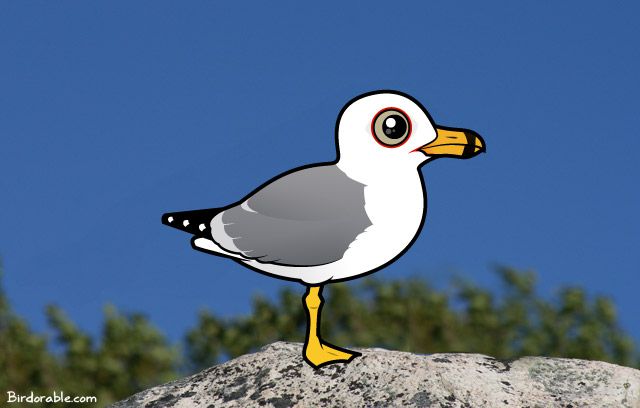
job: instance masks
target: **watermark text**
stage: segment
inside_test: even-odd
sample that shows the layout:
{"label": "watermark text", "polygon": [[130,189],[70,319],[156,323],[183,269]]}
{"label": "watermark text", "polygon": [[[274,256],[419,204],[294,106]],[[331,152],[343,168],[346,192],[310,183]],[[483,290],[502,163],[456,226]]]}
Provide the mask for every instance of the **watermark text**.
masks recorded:
{"label": "watermark text", "polygon": [[55,391],[51,394],[47,395],[37,395],[32,391],[27,395],[20,395],[13,391],[7,391],[7,403],[43,403],[41,402],[50,403],[97,403],[97,396],[75,396],[65,395],[63,391]]}

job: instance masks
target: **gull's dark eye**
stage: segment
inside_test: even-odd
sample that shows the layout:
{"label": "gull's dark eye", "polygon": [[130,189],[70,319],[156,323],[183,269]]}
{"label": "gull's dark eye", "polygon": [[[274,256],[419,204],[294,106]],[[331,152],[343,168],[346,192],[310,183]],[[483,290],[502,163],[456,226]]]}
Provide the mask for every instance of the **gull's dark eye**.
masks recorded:
{"label": "gull's dark eye", "polygon": [[411,132],[411,123],[409,117],[402,110],[395,108],[386,108],[378,113],[372,121],[372,132],[376,140],[385,147],[397,147],[403,144],[408,138]]}

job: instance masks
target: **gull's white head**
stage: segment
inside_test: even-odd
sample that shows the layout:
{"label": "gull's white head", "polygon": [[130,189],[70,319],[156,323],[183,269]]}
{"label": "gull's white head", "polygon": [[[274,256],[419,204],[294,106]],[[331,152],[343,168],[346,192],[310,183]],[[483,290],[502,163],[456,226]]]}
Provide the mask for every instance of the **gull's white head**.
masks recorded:
{"label": "gull's white head", "polygon": [[338,117],[336,128],[337,142],[339,153],[339,166],[350,175],[360,179],[405,171],[415,171],[421,165],[432,159],[440,157],[469,158],[485,151],[484,141],[475,131],[436,126],[426,109],[416,100],[410,96],[396,91],[377,91],[358,96],[346,104]]}

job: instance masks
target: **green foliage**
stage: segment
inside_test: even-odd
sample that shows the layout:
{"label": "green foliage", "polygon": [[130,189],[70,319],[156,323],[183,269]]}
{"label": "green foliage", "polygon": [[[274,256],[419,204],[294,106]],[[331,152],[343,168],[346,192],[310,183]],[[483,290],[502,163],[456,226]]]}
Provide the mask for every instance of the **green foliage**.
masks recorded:
{"label": "green foliage", "polygon": [[[35,394],[49,389],[55,384],[58,371],[54,359],[50,354],[47,348],[47,342],[44,336],[32,333],[25,321],[14,314],[10,308],[7,298],[0,286],[0,392],[7,390],[33,390]],[[3,271],[0,268],[0,279]],[[7,395],[2,395],[3,400]]]}
{"label": "green foliage", "polygon": [[58,361],[61,373],[59,378],[60,384],[65,384],[61,388],[70,394],[79,395],[96,395],[100,402],[114,401],[156,384],[169,381],[177,376],[176,370],[179,361],[177,349],[168,345],[162,334],[148,322],[144,316],[139,314],[125,315],[119,314],[114,307],[109,305],[105,308],[101,342],[98,346],[94,346],[91,337],[79,330],[57,306],[47,307],[47,315],[50,324],[56,334],[56,339],[65,351]]}
{"label": "green foliage", "polygon": [[[571,287],[562,289],[557,297],[551,301],[541,298],[535,291],[535,275],[530,272],[521,272],[508,268],[499,268],[498,273],[505,289],[498,295],[468,282],[457,280],[450,291],[436,290],[419,278],[386,282],[371,277],[352,284],[327,284],[321,325],[323,338],[336,344],[363,347],[376,346],[419,353],[456,352],[482,353],[506,359],[524,355],[542,355],[601,360],[628,366],[640,367],[636,346],[618,325],[614,304],[605,297],[589,298],[582,289]],[[187,357],[192,369],[204,368],[224,359],[254,351],[264,345],[277,340],[303,341],[306,324],[300,294],[284,288],[275,302],[259,297],[254,300],[252,313],[248,316],[222,319],[207,311],[202,311],[196,325],[186,336]]]}
{"label": "green foliage", "polygon": [[186,334],[186,346],[188,369],[192,371],[213,365],[223,359],[235,357],[257,349],[278,339],[302,342],[304,338],[304,330],[306,326],[306,318],[302,307],[301,298],[303,291],[296,293],[286,288],[280,292],[278,300],[275,304],[262,297],[255,297],[253,301],[252,314],[248,316],[229,319],[223,319],[206,310],[199,313],[197,325]]}
{"label": "green foliage", "polygon": [[[56,354],[49,349],[47,337],[31,331],[25,321],[11,311],[7,298],[0,289],[0,386],[1,400],[6,401],[8,390],[20,395],[52,395],[53,391],[60,392],[73,396],[96,396],[100,406],[116,401],[148,387],[178,377],[177,368],[180,364],[178,349],[168,344],[163,335],[140,314],[121,315],[111,306],[106,307],[101,339],[98,345],[88,334],[80,330],[57,306],[48,306],[46,312],[52,330],[61,352]],[[34,407],[55,405],[43,403],[27,405]]]}
{"label": "green foliage", "polygon": [[[496,294],[464,280],[455,280],[448,290],[435,289],[422,279],[387,281],[367,277],[353,283],[327,285],[321,324],[323,338],[340,345],[362,347],[376,346],[419,353],[450,352],[475,352],[506,359],[526,355],[558,356],[600,360],[640,368],[637,347],[620,327],[612,301],[606,298],[588,296],[582,288],[565,287],[550,301],[536,293],[534,273],[502,268],[497,271],[505,287]],[[254,297],[251,315],[223,318],[210,311],[201,311],[196,324],[185,336],[184,361],[177,346],[169,344],[163,335],[142,314],[121,314],[112,305],[105,308],[101,337],[96,340],[76,326],[59,307],[51,305],[45,310],[53,338],[33,332],[22,318],[14,314],[0,286],[0,394],[10,390],[22,395],[49,395],[55,389],[69,395],[92,395],[98,397],[100,407],[148,387],[257,349],[276,340],[304,341],[306,320],[301,301],[303,290],[282,289],[275,300]],[[51,350],[51,339],[58,346]]]}

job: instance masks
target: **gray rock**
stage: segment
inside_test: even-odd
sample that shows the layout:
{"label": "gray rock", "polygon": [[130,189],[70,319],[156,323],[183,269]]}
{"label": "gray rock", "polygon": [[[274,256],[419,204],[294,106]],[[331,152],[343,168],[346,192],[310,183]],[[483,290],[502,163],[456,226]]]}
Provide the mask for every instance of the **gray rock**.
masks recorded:
{"label": "gray rock", "polygon": [[347,365],[341,364],[331,365],[315,370],[302,361],[300,344],[279,342],[267,346],[257,353],[242,356],[189,377],[152,388],[112,405],[113,408],[136,407],[291,407],[387,407],[391,406],[430,407],[573,407],[640,407],[640,371],[603,362],[556,358],[526,357],[511,361],[501,361],[480,354],[444,354],[422,355],[378,349],[360,349],[363,355]]}

